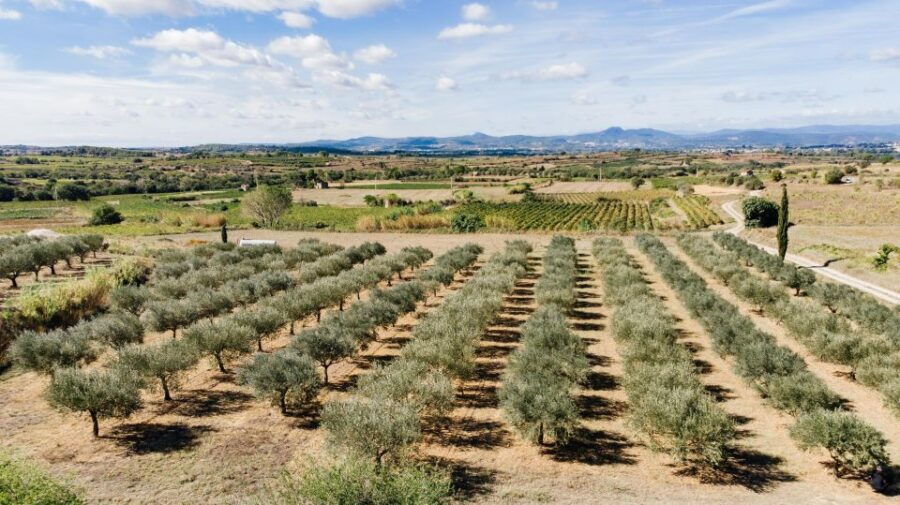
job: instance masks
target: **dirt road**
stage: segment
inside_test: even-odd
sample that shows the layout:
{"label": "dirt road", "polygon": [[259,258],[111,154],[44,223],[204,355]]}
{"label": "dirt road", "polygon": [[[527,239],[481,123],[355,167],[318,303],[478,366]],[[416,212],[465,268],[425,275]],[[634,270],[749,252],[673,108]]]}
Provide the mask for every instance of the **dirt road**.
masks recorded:
{"label": "dirt road", "polygon": [[[900,293],[873,284],[859,279],[829,267],[824,266],[807,258],[789,253],[785,259],[803,267],[810,268],[822,275],[836,281],[850,286],[875,296],[880,299],[893,304],[900,304]],[[726,231],[738,237],[745,228],[742,213],[735,208],[740,200],[733,200],[723,204],[722,209],[736,220],[734,226]],[[749,242],[772,254],[777,254],[777,250],[773,248],[757,242]]]}

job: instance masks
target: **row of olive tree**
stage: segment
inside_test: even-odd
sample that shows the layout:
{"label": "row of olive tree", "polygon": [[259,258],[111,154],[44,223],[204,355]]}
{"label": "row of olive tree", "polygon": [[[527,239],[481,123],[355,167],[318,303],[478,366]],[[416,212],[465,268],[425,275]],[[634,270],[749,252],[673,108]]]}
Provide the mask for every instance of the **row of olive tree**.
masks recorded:
{"label": "row of olive tree", "polygon": [[0,247],[0,276],[10,280],[13,288],[18,288],[17,278],[24,273],[30,272],[35,274],[35,281],[39,278],[40,271],[45,267],[49,269],[52,275],[56,275],[56,265],[63,261],[71,268],[73,259],[77,257],[83,262],[89,253],[95,254],[104,248],[104,238],[99,235],[73,235],[50,240],[25,238],[19,239],[7,239]]}
{"label": "row of olive tree", "polygon": [[714,468],[722,465],[727,459],[731,445],[736,435],[733,421],[708,393],[700,381],[690,351],[678,342],[678,332],[674,319],[657,296],[649,288],[641,272],[618,239],[607,238],[594,241],[593,252],[601,267],[606,298],[615,309],[611,318],[611,328],[624,360],[624,388],[628,395],[631,410],[630,423],[639,433],[647,438],[651,448],[669,453],[678,461],[697,467]]}
{"label": "row of olive tree", "polygon": [[[851,367],[850,377],[876,389],[882,393],[887,406],[900,415],[900,368],[891,365],[900,360],[900,341],[884,334],[874,333],[860,325],[854,326],[849,319],[829,311],[817,302],[788,297],[780,286],[758,278],[745,269],[737,266],[728,284],[738,296],[755,301],[763,309],[779,320],[794,338],[801,342],[819,359]],[[723,264],[734,264],[738,262],[738,256],[732,252],[716,250],[715,246],[706,239],[695,237],[684,237],[678,242],[705,269],[714,270]]]}
{"label": "row of olive tree", "polygon": [[708,288],[704,280],[690,269],[685,263],[670,253],[658,238],[648,235],[639,235],[636,240],[639,247],[656,265],[666,282],[671,285],[692,314],[700,321],[712,339],[714,350],[724,356],[733,358],[735,372],[758,391],[772,406],[798,418],[791,433],[800,447],[806,449],[817,447],[826,448],[834,461],[835,475],[841,475],[844,471],[865,472],[877,465],[887,463],[889,458],[885,450],[886,441],[881,433],[852,414],[841,410],[841,399],[808,370],[803,359],[785,347],[778,345],[772,336],[759,330],[749,318],[738,311],[736,307]]}
{"label": "row of olive tree", "polygon": [[505,252],[496,254],[459,290],[445,298],[442,304],[422,320],[413,331],[411,343],[404,347],[402,354],[389,365],[378,368],[361,380],[355,394],[347,398],[328,402],[322,414],[330,443],[351,455],[373,461],[377,469],[386,461],[403,464],[405,454],[420,440],[423,420],[445,415],[452,409],[455,392],[452,380],[469,376],[474,368],[475,348],[480,337],[501,308],[503,295],[510,291],[527,269],[527,256],[532,247],[522,240],[508,243]]}
{"label": "row of olive tree", "polygon": [[564,313],[576,304],[576,292],[577,254],[574,240],[567,237],[555,236],[544,253],[543,263],[544,271],[535,288],[536,298],[541,307],[530,317],[522,329],[521,345],[511,356],[499,395],[501,407],[506,417],[522,436],[533,443],[544,444],[547,434],[557,443],[566,443],[578,425],[578,410],[573,395],[578,383],[586,376],[588,365],[583,341],[568,328]]}

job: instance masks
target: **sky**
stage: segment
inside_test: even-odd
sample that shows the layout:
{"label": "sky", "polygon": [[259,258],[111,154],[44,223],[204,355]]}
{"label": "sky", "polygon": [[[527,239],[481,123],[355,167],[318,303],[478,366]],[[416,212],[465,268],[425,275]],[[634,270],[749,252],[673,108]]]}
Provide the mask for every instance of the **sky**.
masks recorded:
{"label": "sky", "polygon": [[449,0],[0,0],[0,144],[65,145],[81,144],[140,147],[192,145],[206,143],[281,143],[358,137],[447,136],[473,133],[551,135],[599,131],[612,126],[694,132],[731,128],[789,127],[816,124],[900,124],[900,0],[484,0],[477,2]]}

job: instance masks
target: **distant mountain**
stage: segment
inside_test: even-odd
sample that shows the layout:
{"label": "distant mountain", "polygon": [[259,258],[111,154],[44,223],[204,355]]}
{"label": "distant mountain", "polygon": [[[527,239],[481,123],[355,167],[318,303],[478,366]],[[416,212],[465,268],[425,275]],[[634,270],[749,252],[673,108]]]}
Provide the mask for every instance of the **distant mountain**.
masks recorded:
{"label": "distant mountain", "polygon": [[[474,154],[512,154],[609,151],[639,148],[653,150],[752,148],[774,148],[778,147],[801,148],[835,146],[878,146],[885,147],[900,144],[900,125],[813,125],[796,128],[728,129],[706,133],[678,134],[650,128],[628,129],[613,127],[598,132],[555,136],[529,136],[525,135],[493,136],[480,132],[469,135],[450,137],[418,137],[386,138],[370,136],[341,140],[320,140],[309,142],[277,144],[211,144],[170,149],[145,149],[160,152],[240,152],[275,149],[302,152],[325,151],[344,154],[361,153],[402,153],[467,155]],[[31,153],[64,151],[87,153],[107,149],[82,146],[47,148],[33,146],[0,146],[0,153]],[[112,150],[104,155],[114,154]]]}
{"label": "distant mountain", "polygon": [[782,129],[723,130],[698,134],[677,134],[655,129],[627,129],[613,127],[599,132],[560,136],[493,136],[482,133],[452,137],[413,137],[397,138],[363,137],[345,140],[323,140],[290,145],[306,151],[314,148],[355,152],[410,152],[429,153],[514,152],[582,152],[640,148],[645,149],[755,148],[834,146],[855,146],[877,144],[890,144],[900,142],[900,125],[853,125],[847,126],[816,125],[796,128]]}

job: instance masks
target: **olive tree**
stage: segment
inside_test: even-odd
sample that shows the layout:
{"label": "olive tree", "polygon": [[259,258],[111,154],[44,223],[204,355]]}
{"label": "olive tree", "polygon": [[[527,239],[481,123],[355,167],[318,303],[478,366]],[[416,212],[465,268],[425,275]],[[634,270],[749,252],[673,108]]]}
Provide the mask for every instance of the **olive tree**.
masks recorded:
{"label": "olive tree", "polygon": [[99,436],[99,419],[114,417],[119,418],[128,417],[142,406],[138,386],[139,382],[133,377],[118,370],[84,370],[72,368],[63,368],[56,371],[47,391],[47,398],[50,405],[58,409],[75,412],[87,412],[92,420],[94,438]]}
{"label": "olive tree", "polygon": [[816,279],[815,275],[811,270],[798,268],[786,265],[780,274],[780,278],[785,285],[795,290],[795,296],[799,296],[802,290],[807,288],[815,283]]}
{"label": "olive tree", "polygon": [[543,445],[546,435],[550,435],[557,443],[565,443],[578,425],[578,409],[570,393],[571,383],[558,376],[537,371],[534,373],[512,376],[505,381],[500,392],[500,403],[504,413],[514,427],[529,441]]}
{"label": "olive tree", "polygon": [[319,388],[319,381],[314,361],[309,357],[290,349],[286,349],[270,354],[259,353],[255,355],[251,363],[241,370],[239,377],[240,382],[248,385],[256,392],[258,396],[271,399],[279,405],[282,414],[287,414],[288,394],[297,401],[303,403],[307,402],[314,398]]}
{"label": "olive tree", "polygon": [[144,306],[150,301],[151,295],[148,288],[141,286],[129,286],[119,286],[110,291],[109,297],[112,307],[117,310],[130,313],[139,316],[143,310]]}
{"label": "olive tree", "polygon": [[416,360],[401,359],[384,366],[379,366],[369,373],[362,375],[358,381],[357,394],[376,400],[401,402],[414,408],[419,415],[442,416],[452,411],[455,400],[455,390],[449,378],[440,371],[430,369],[426,364]]}
{"label": "olive tree", "polygon": [[323,367],[324,383],[329,385],[329,368],[336,363],[352,355],[356,350],[357,346],[355,341],[344,332],[342,328],[336,325],[325,325],[308,330],[297,336],[292,344],[294,348],[307,355]]}
{"label": "olive tree", "polygon": [[277,310],[268,306],[262,306],[251,310],[247,310],[237,313],[232,316],[232,320],[238,324],[252,328],[254,333],[258,351],[262,353],[263,349],[262,344],[263,340],[274,336],[278,331],[286,322],[285,317]]}
{"label": "olive tree", "polygon": [[840,477],[846,470],[860,474],[870,471],[878,464],[886,464],[889,460],[886,450],[886,441],[880,432],[850,412],[818,410],[803,416],[790,428],[790,434],[802,450],[821,448],[827,450],[833,461],[835,477]]}
{"label": "olive tree", "polygon": [[177,330],[191,323],[193,319],[191,313],[185,305],[179,301],[173,300],[162,300],[148,303],[142,317],[143,322],[147,325],[149,329],[160,332],[167,331],[171,331],[174,339],[177,335]]}
{"label": "olive tree", "polygon": [[165,401],[171,401],[171,390],[179,387],[182,375],[197,364],[199,358],[196,348],[188,342],[181,340],[168,340],[148,345],[133,345],[121,348],[114,366],[137,374],[145,379],[156,379],[162,391]]}
{"label": "olive tree", "polygon": [[185,328],[184,335],[185,340],[192,343],[200,353],[210,356],[215,362],[220,372],[227,373],[225,363],[239,356],[252,353],[252,342],[256,339],[252,329],[232,321],[214,322],[204,321]]}
{"label": "olive tree", "polygon": [[10,350],[11,359],[21,367],[43,374],[52,375],[58,367],[73,367],[94,361],[98,355],[88,336],[81,334],[72,334],[63,330],[54,330],[46,333],[26,331],[19,335],[13,343]]}
{"label": "olive tree", "polygon": [[419,419],[414,409],[402,403],[358,397],[353,397],[328,403],[323,410],[322,419],[330,443],[343,448],[351,454],[373,459],[377,467],[381,466],[386,458],[395,458],[405,452],[422,437]]}
{"label": "olive tree", "polygon": [[32,270],[32,268],[29,255],[25,254],[21,246],[3,253],[0,257],[0,275],[11,281],[12,288],[18,288],[18,284],[17,279],[21,274]]}
{"label": "olive tree", "polygon": [[81,322],[69,330],[71,334],[82,334],[86,337],[114,348],[119,348],[129,344],[142,343],[144,335],[144,327],[137,317],[129,313],[112,313],[100,316],[94,319]]}

